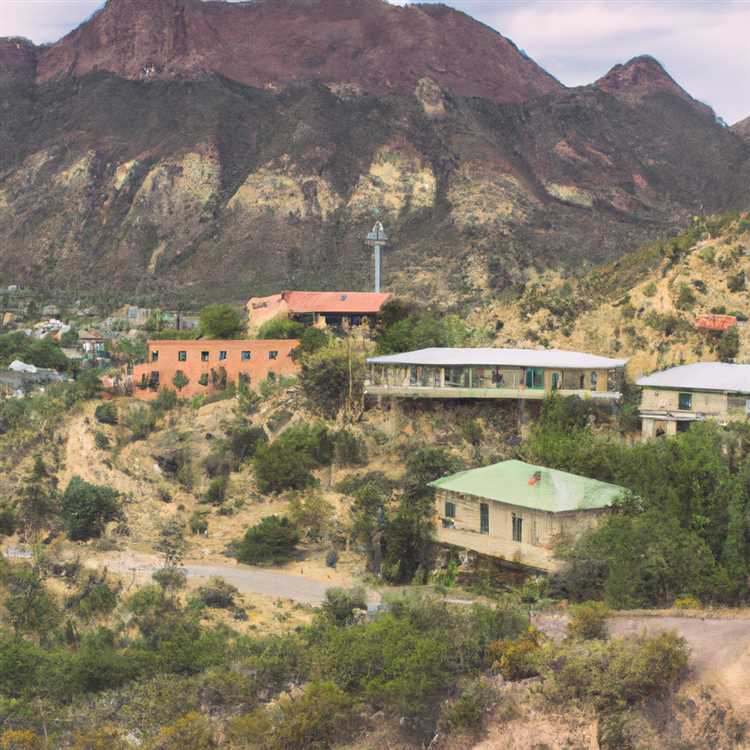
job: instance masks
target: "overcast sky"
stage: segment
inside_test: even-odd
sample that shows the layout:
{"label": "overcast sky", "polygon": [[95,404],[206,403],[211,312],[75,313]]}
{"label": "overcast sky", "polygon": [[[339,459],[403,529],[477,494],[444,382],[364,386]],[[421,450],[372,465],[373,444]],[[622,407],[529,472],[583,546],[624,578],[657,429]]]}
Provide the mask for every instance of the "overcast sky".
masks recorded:
{"label": "overcast sky", "polygon": [[[493,27],[512,40],[547,70],[568,86],[588,83],[603,75],[613,64],[647,52],[660,60],[674,78],[695,97],[711,105],[717,113],[731,123],[750,115],[750,0],[455,0],[449,3]],[[75,27],[103,4],[103,0],[0,0],[0,36],[23,35],[38,43],[54,41]]]}

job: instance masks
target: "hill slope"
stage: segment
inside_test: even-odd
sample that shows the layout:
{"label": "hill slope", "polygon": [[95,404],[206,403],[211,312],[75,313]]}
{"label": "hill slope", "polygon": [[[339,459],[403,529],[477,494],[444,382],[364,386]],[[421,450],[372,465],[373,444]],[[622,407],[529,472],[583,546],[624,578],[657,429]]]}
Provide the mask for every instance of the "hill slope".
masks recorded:
{"label": "hill slope", "polygon": [[388,288],[431,296],[446,304],[481,299],[510,282],[525,280],[529,268],[571,267],[612,258],[685,225],[693,214],[745,206],[750,144],[716,122],[713,113],[682,90],[654,59],[637,57],[590,86],[566,90],[502,36],[456,11],[436,5],[398,7],[379,1],[316,0],[304,3],[276,0],[247,4],[190,0],[109,0],[105,8],[61,41],[43,50],[21,40],[0,40],[0,84],[5,116],[0,119],[0,281],[55,287],[237,297],[282,287],[370,287],[372,272],[363,241],[377,209],[395,243],[384,264]]}

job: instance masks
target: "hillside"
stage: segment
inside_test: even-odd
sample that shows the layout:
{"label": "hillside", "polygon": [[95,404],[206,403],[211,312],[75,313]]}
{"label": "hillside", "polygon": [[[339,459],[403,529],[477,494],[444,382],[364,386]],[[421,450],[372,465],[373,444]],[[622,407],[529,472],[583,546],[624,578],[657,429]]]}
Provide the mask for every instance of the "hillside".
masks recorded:
{"label": "hillside", "polygon": [[476,322],[485,327],[503,323],[496,340],[499,345],[536,346],[540,345],[588,351],[630,358],[628,372],[631,377],[676,364],[718,360],[718,334],[696,330],[694,324],[699,314],[726,313],[736,315],[739,321],[740,347],[736,361],[750,362],[750,342],[745,332],[750,312],[746,281],[750,278],[750,222],[747,215],[728,215],[694,219],[690,230],[674,238],[650,245],[613,263],[572,278],[552,273],[541,276],[528,284],[518,296],[494,303],[474,314]]}
{"label": "hillside", "polygon": [[0,85],[5,116],[0,121],[0,282],[79,290],[147,292],[203,298],[227,296],[235,299],[284,287],[370,287],[370,258],[362,242],[377,209],[394,242],[385,260],[385,283],[393,291],[415,293],[448,305],[479,300],[535,271],[606,261],[685,226],[693,214],[745,207],[750,145],[686,93],[653,58],[635,57],[590,86],[566,89],[498,33],[443,5],[392,6],[380,0],[234,3],[187,0],[110,0],[104,9],[59,42],[40,49],[23,40],[0,40]]}

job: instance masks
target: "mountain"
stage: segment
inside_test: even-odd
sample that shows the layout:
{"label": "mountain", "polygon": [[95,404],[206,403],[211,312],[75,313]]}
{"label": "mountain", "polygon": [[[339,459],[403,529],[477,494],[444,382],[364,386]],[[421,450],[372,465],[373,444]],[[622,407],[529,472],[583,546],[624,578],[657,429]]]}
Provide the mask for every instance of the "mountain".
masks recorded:
{"label": "mountain", "polygon": [[750,140],[750,116],[732,126],[731,130],[738,135],[746,140]]}
{"label": "mountain", "polygon": [[503,36],[463,14],[441,5],[393,6],[379,0],[266,0],[246,4],[193,0],[111,0],[85,24],[52,46],[38,48],[22,40],[0,40],[0,281],[58,288],[234,298],[291,287],[370,287],[372,259],[363,241],[377,211],[394,243],[383,261],[386,286],[448,305],[488,298],[507,285],[549,267],[574,268],[615,258],[649,240],[674,232],[696,214],[744,207],[750,166],[750,142],[718,123],[711,110],[685,93],[653,58],[640,57],[618,66],[592,85],[565,89]]}

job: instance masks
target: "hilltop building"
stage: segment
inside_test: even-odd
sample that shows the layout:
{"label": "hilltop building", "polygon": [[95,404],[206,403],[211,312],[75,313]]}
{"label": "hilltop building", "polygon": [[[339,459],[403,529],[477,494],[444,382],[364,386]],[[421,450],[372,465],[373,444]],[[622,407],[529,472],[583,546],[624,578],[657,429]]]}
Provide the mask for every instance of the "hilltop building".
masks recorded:
{"label": "hilltop building", "polygon": [[562,539],[571,539],[598,523],[613,503],[625,491],[622,487],[573,474],[513,460],[509,460],[489,466],[462,472],[436,480],[430,484],[436,491],[435,507],[438,518],[437,538],[440,542],[541,570],[551,571],[560,566],[554,557],[554,548]]}
{"label": "hilltop building", "polygon": [[373,324],[380,312],[382,307],[392,296],[388,293],[362,292],[337,292],[285,291],[271,296],[251,298],[246,305],[250,327],[256,329],[264,323],[277,317],[286,317],[310,326],[347,328],[365,324]]}
{"label": "hilltop building", "polygon": [[672,435],[687,430],[693,422],[710,419],[724,425],[732,421],[746,421],[750,413],[750,365],[721,363],[698,363],[671,368],[639,379],[637,383],[642,389],[640,412],[643,439]]}
{"label": "hilltop building", "polygon": [[555,350],[501,349],[497,348],[431,348],[405,353],[368,358],[369,375],[365,390],[368,395],[413,398],[436,398],[543,399],[554,391],[566,397],[572,395],[613,401],[620,398],[619,385],[622,379],[626,360],[608,358],[585,353]]}
{"label": "hilltop building", "polygon": [[[299,342],[295,340],[156,340],[148,342],[148,362],[133,367],[132,378],[135,397],[150,401],[157,396],[159,389],[164,387],[177,390],[180,397],[191,397],[226,388],[229,384],[255,386],[265,379],[296,375],[299,367],[290,355]],[[178,371],[187,382],[178,390],[175,382]]]}

